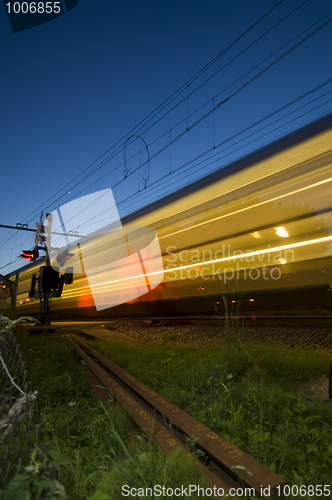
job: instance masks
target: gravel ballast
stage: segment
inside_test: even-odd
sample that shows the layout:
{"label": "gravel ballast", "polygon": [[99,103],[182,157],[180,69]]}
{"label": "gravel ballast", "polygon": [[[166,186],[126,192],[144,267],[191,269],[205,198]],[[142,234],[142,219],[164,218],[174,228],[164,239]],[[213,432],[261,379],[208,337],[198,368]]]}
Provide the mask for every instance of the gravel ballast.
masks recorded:
{"label": "gravel ballast", "polygon": [[[206,347],[225,343],[225,335],[222,327],[209,325],[173,325],[167,326],[161,323],[155,323],[139,321],[106,323],[90,326],[86,325],[79,329],[98,337],[98,332],[101,339],[106,340],[112,340],[138,344],[144,343],[162,345],[191,345],[199,347]],[[328,327],[296,326],[244,326],[239,333],[233,334],[242,342],[274,342],[280,345],[293,348],[298,346],[328,349],[332,353],[332,328]]]}

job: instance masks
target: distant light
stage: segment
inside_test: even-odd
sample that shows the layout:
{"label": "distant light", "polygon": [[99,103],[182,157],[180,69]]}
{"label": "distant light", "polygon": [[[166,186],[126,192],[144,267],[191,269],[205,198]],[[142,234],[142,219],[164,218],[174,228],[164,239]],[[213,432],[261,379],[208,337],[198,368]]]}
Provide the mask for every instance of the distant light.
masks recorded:
{"label": "distant light", "polygon": [[289,237],[289,233],[288,232],[284,227],[276,227],[275,230],[276,230],[276,234],[282,237]]}
{"label": "distant light", "polygon": [[234,300],[232,300],[232,303],[236,303],[236,301]]}
{"label": "distant light", "polygon": [[248,300],[251,302],[253,302],[255,300],[252,298]]}
{"label": "distant light", "polygon": [[257,239],[262,237],[260,233],[258,231],[254,231],[256,232],[251,233],[252,236],[256,238],[257,238]]}
{"label": "distant light", "polygon": [[220,302],[216,302],[216,304],[220,304]]}

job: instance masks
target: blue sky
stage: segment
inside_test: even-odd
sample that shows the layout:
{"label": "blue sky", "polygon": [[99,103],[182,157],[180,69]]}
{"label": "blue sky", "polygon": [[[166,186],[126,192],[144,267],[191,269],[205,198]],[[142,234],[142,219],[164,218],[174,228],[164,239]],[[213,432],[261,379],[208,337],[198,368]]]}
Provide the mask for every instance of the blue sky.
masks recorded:
{"label": "blue sky", "polygon": [[[323,27],[292,51],[294,46],[332,17],[332,6],[329,0],[285,1],[238,0],[234,1],[158,0],[115,2],[104,0],[80,0],[76,7],[56,20],[28,30],[12,33],[4,5],[0,10],[1,188],[0,224],[28,223],[34,229],[42,209],[47,212],[70,200],[97,190],[112,187],[121,216],[162,196],[332,111],[332,65],[331,60],[332,22]],[[34,235],[0,228],[0,273],[5,274],[27,263],[16,259],[21,250],[34,247]],[[238,41],[194,80],[195,75],[242,34]],[[158,114],[152,112],[172,95]],[[212,112],[213,106],[227,99],[225,103]],[[151,161],[147,170],[147,147]],[[275,6],[256,26],[252,26]],[[283,21],[284,17],[298,7],[296,11]],[[130,175],[124,180],[126,167]]]}

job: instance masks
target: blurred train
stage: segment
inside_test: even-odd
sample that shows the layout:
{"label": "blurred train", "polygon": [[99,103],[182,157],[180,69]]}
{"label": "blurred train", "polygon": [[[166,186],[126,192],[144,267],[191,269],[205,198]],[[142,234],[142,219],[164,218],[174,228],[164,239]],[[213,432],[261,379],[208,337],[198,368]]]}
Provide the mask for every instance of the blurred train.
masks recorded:
{"label": "blurred train", "polygon": [[[122,223],[125,229],[134,226],[150,227],[157,232],[163,260],[163,280],[158,286],[137,298],[117,306],[97,311],[84,268],[81,273],[76,273],[72,284],[65,286],[61,297],[52,299],[52,318],[106,317],[193,314],[215,314],[216,308],[222,313],[224,296],[230,304],[240,301],[243,311],[322,309],[331,309],[332,303],[332,148],[332,113],[324,117],[217,171],[123,218]],[[11,274],[12,279],[18,276],[16,307],[20,315],[32,315],[38,313],[39,301],[28,299],[31,277],[44,262],[40,260],[26,266]],[[136,277],[113,280],[101,273],[93,293],[107,294],[107,290],[135,286]],[[105,234],[101,247],[106,254],[111,249]]]}

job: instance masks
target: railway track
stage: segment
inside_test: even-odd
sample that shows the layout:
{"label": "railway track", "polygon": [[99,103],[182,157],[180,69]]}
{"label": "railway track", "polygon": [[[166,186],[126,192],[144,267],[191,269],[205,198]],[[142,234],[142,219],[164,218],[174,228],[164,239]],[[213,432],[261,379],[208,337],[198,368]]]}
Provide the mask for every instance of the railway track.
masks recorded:
{"label": "railway track", "polygon": [[177,447],[181,447],[187,452],[186,441],[195,437],[196,447],[204,452],[204,463],[200,462],[194,453],[193,458],[209,485],[214,498],[230,492],[232,498],[239,499],[248,494],[252,496],[256,494],[271,498],[275,497],[282,498],[279,493],[288,482],[264,466],[187,413],[160,395],[87,344],[79,337],[66,335],[67,339],[75,349],[86,365],[88,383],[103,402],[110,400],[109,393],[125,408],[136,423],[148,436],[159,444],[165,453],[170,453]]}
{"label": "railway track", "polygon": [[308,326],[321,327],[332,326],[332,316],[286,316],[242,315],[237,316],[215,316],[211,317],[207,316],[190,316],[174,318],[165,317],[155,318],[147,318],[147,320],[152,322],[161,321],[166,325],[169,324],[186,324],[209,325],[221,325],[227,321],[237,321],[246,326],[276,326],[280,325],[285,326]]}
{"label": "railway track", "polygon": [[[332,316],[292,316],[248,315],[235,316],[230,316],[226,317],[222,316],[158,316],[135,317],[119,318],[122,321],[132,322],[137,321],[142,321],[151,324],[162,324],[166,326],[185,325],[213,325],[217,326],[226,322],[236,320],[246,326],[302,326],[325,327],[332,327]],[[97,318],[89,320],[70,319],[66,320],[53,320],[52,323],[62,325],[86,324],[112,322],[117,321],[117,319],[111,318]]]}

